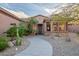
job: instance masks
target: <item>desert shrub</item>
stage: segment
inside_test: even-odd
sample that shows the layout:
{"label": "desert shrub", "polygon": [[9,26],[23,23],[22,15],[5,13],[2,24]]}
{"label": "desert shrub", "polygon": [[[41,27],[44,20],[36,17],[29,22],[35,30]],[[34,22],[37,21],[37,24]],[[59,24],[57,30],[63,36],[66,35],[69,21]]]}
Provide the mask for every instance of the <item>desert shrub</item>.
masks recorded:
{"label": "desert shrub", "polygon": [[26,29],[24,35],[26,36],[31,34],[31,33],[28,28],[27,31]]}
{"label": "desert shrub", "polygon": [[23,37],[24,35],[28,35],[32,33],[33,32],[32,25],[33,22],[31,20],[28,24],[21,22],[18,27],[16,25],[13,26],[6,32],[8,37],[16,37],[17,35],[17,28],[18,28],[18,32],[20,37]]}
{"label": "desert shrub", "polygon": [[16,37],[17,30],[16,32],[17,27],[13,26],[15,27],[12,27],[6,32],[8,37]]}
{"label": "desert shrub", "polygon": [[19,36],[22,37],[25,35],[26,31],[27,27],[26,29],[26,24],[24,23],[20,23],[18,28],[19,30]]}
{"label": "desert shrub", "polygon": [[8,46],[8,41],[6,37],[0,37],[0,51],[1,51],[7,48]]}
{"label": "desert shrub", "polygon": [[17,35],[17,28],[18,30],[19,36],[22,37],[23,37],[24,33],[25,35],[26,29],[24,27],[20,26],[18,27],[14,26],[12,27],[6,32],[8,37],[16,37]]}
{"label": "desert shrub", "polygon": [[31,34],[33,29],[32,28],[32,24],[30,23],[28,23],[26,33],[30,34],[30,32]]}

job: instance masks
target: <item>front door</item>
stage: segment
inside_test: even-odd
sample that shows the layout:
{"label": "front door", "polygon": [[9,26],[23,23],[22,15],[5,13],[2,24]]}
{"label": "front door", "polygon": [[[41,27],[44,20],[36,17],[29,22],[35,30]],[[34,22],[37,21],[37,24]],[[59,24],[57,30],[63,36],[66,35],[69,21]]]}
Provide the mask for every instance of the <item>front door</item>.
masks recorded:
{"label": "front door", "polygon": [[38,24],[38,33],[36,34],[43,34],[43,25],[42,24]]}

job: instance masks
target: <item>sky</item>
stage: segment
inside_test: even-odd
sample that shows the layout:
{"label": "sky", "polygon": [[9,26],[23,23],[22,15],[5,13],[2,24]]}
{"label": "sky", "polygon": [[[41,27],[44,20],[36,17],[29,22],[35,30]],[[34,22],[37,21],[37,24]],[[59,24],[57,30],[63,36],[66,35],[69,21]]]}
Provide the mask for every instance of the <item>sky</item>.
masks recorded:
{"label": "sky", "polygon": [[56,9],[61,7],[65,5],[66,4],[58,3],[0,3],[0,7],[5,7],[5,8],[18,12],[16,11],[21,11],[30,16],[41,15],[49,15],[53,13]]}

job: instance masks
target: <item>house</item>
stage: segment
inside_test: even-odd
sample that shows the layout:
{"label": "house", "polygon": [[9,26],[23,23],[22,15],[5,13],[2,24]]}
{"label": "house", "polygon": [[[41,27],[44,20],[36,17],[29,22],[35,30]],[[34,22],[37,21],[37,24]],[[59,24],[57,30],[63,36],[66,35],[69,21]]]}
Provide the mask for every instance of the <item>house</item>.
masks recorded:
{"label": "house", "polygon": [[56,20],[52,21],[49,17],[41,15],[36,15],[38,16],[33,16],[33,18],[34,18],[39,22],[37,24],[32,27],[34,28],[32,29],[37,30],[37,34],[43,34],[48,35],[54,32],[66,32],[67,30],[67,22],[63,21],[63,24],[61,19],[61,21],[54,21]]}
{"label": "house", "polygon": [[[67,25],[65,21],[63,25],[61,21],[51,21],[50,17],[45,16],[41,15],[37,15],[35,16],[31,16],[34,18],[39,22],[37,24],[33,26],[33,29],[37,30],[37,34],[49,34],[53,32],[59,32],[57,31],[62,32],[63,32],[67,30]],[[28,22],[29,20],[27,19],[31,17],[27,15],[22,12],[16,12],[5,8],[1,8],[0,6],[0,34],[1,34],[8,30],[11,26],[11,24],[16,23],[18,25],[21,21],[24,22]]]}
{"label": "house", "polygon": [[33,25],[33,29],[36,29],[37,30],[37,34],[45,34],[49,32],[51,32],[50,23],[50,19],[46,16],[41,15],[37,15],[32,17],[35,18],[38,22],[34,27]]}
{"label": "house", "polygon": [[8,10],[4,8],[0,7],[0,34],[1,34],[7,31],[7,30],[12,26],[10,25],[14,23],[18,25],[20,22],[21,21],[23,20],[20,20],[20,18],[13,14]]}
{"label": "house", "polygon": [[[22,12],[18,12],[20,13],[4,8],[0,7],[0,34],[1,34],[7,31],[11,26],[11,24],[16,23],[17,25],[21,22],[19,21],[27,22],[30,20],[26,20],[30,17],[28,16]],[[44,34],[48,32],[51,32],[50,25],[50,19],[46,16],[40,15],[36,15],[38,16],[34,16],[33,15],[34,19],[35,17],[38,22],[39,23],[35,26],[33,27],[39,31],[36,33],[40,34]]]}

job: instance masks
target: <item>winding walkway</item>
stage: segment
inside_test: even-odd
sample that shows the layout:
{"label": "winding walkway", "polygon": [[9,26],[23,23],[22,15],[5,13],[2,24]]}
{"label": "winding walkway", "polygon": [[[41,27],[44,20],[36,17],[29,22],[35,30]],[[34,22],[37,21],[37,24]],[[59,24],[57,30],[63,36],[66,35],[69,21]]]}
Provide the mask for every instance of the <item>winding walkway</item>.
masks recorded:
{"label": "winding walkway", "polygon": [[[27,39],[31,42],[28,48],[27,48],[23,51],[15,55],[18,56],[52,56],[52,47],[50,43],[42,38],[40,37],[42,36],[33,36],[35,37],[31,37]],[[26,36],[26,38],[27,38],[27,37]]]}

